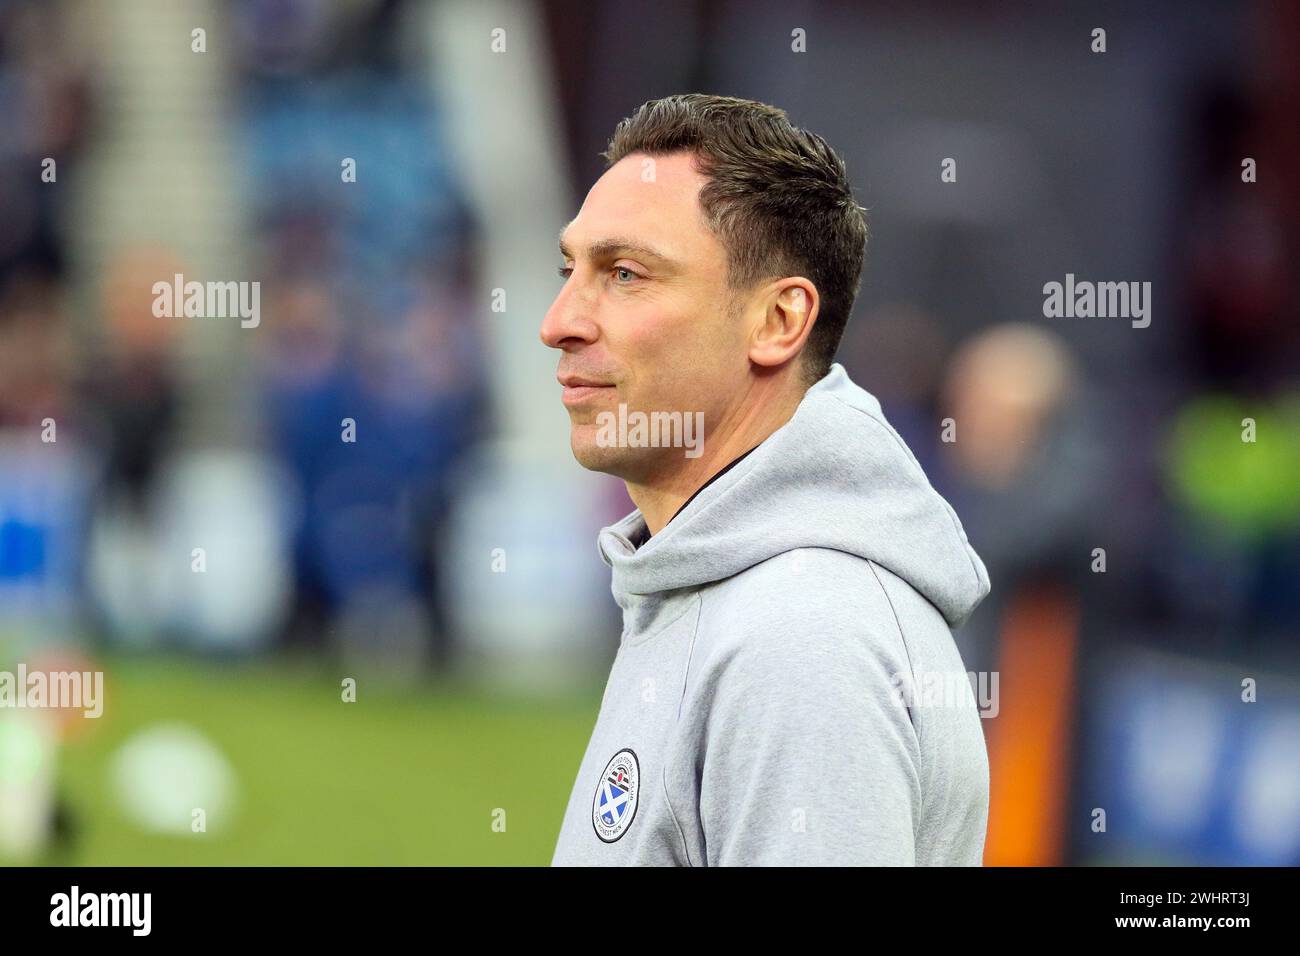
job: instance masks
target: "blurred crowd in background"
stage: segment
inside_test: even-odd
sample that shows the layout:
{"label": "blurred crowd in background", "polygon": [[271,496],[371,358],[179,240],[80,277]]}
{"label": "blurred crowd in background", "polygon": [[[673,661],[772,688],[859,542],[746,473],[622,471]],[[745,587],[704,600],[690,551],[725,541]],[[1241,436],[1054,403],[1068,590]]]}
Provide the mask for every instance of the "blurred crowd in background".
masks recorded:
{"label": "blurred crowd in background", "polygon": [[[522,570],[586,606],[544,633],[577,629],[590,671],[608,664],[619,630],[592,533],[632,508],[617,481],[594,481],[567,458],[562,407],[537,333],[556,259],[553,239],[510,261],[517,237],[557,233],[602,169],[598,154],[617,121],[648,98],[692,89],[772,101],[841,151],[871,225],[863,288],[838,359],[882,404],[988,565],[994,592],[957,637],[968,669],[1000,674],[1000,712],[984,721],[994,778],[987,863],[1135,862],[1300,864],[1300,306],[1300,184],[1288,171],[1300,148],[1300,10],[1285,2],[1025,7],[1017,4],[806,5],[679,0],[665,4],[426,4],[413,0],[0,4],[0,667],[71,649],[98,659],[181,650],[208,662],[284,652],[384,665],[391,675],[455,674],[476,644],[475,613],[494,546],[527,553],[528,541],[466,531],[471,480],[515,422],[519,388],[557,423],[546,469],[585,484],[576,510],[542,495],[512,507],[533,517],[506,524],[545,554]],[[481,202],[487,157],[466,157],[455,115],[483,124],[524,88],[482,66],[532,44],[529,95],[546,101],[556,196],[501,212]],[[152,284],[173,276],[260,281],[262,323],[154,317]],[[1153,321],[1043,318],[1044,283],[1079,279],[1152,282]],[[464,21],[479,69],[453,90],[442,79],[465,65],[419,34]],[[531,351],[539,376],[521,384],[507,355]],[[581,548],[551,552],[551,526],[569,526]],[[494,311],[494,290],[540,289]],[[491,173],[509,193],[509,156],[494,155]],[[940,159],[957,157],[958,182],[940,184]],[[535,621],[514,615],[521,655]],[[1245,679],[1259,686],[1255,711],[1241,703]],[[1096,26],[1107,29],[1108,52],[1090,50]],[[193,52],[193,26],[204,26],[207,53]],[[807,53],[790,51],[795,28],[806,31]],[[1257,182],[1242,182],[1244,158],[1257,161]],[[1100,807],[1111,839],[1095,840]]]}

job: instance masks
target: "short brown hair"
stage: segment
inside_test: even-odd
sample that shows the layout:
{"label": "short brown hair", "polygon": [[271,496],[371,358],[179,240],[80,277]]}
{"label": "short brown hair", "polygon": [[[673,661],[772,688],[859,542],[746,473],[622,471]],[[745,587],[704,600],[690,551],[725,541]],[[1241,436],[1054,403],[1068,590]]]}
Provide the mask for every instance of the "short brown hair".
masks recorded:
{"label": "short brown hair", "polygon": [[842,336],[859,287],[868,229],[865,211],[853,198],[843,161],[820,135],[792,126],[784,110],[761,102],[708,94],[682,94],[649,101],[619,123],[604,154],[608,168],[630,154],[664,155],[684,151],[694,154],[699,172],[708,179],[699,197],[708,224],[728,251],[728,283],[733,292],[747,289],[762,279],[795,275],[807,276],[816,287],[820,298],[819,315],[804,349],[806,381],[812,383],[826,375]]}

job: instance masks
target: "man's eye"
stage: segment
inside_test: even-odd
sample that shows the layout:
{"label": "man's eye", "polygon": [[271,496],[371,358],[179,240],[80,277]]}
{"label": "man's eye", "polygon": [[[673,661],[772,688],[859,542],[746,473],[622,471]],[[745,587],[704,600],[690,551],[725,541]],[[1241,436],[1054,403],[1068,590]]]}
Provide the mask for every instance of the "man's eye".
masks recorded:
{"label": "man's eye", "polygon": [[616,275],[620,273],[626,273],[628,278],[623,280],[624,284],[640,277],[639,275],[624,267],[614,267],[614,272]]}
{"label": "man's eye", "polygon": [[567,279],[571,274],[573,270],[572,267],[561,266],[557,269],[559,277]]}

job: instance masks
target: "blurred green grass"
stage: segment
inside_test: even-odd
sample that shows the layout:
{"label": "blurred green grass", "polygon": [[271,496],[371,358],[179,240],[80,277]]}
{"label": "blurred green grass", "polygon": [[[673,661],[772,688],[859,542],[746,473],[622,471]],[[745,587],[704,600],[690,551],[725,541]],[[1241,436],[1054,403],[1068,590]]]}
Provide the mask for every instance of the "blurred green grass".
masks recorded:
{"label": "blurred green grass", "polygon": [[[340,678],[287,662],[232,665],[154,658],[105,661],[105,716],[85,722],[59,754],[59,793],[70,810],[71,838],[65,850],[44,861],[66,865],[548,865],[565,805],[599,706],[601,687],[559,698],[502,697],[446,682],[402,688],[359,677],[356,703],[341,702]],[[171,836],[143,832],[124,814],[109,785],[112,753],[135,732],[172,720],[183,722],[204,734],[235,768],[238,799],[228,822],[209,820],[209,832]],[[495,809],[505,810],[505,832],[492,831]]]}

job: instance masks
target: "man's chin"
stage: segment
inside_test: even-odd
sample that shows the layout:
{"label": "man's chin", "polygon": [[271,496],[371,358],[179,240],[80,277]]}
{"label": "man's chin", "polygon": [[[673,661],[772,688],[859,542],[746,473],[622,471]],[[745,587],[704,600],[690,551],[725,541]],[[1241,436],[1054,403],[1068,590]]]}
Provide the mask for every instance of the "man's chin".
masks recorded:
{"label": "man's chin", "polygon": [[614,475],[622,478],[635,469],[636,449],[599,445],[592,434],[583,434],[587,429],[575,427],[571,435],[571,447],[574,457],[581,466],[589,470]]}
{"label": "man's chin", "polygon": [[571,432],[571,448],[576,461],[586,469],[611,475],[628,482],[639,483],[646,481],[664,466],[666,457],[680,454],[680,450],[668,448],[614,446],[600,443],[597,439],[597,429],[592,426],[574,426]]}

